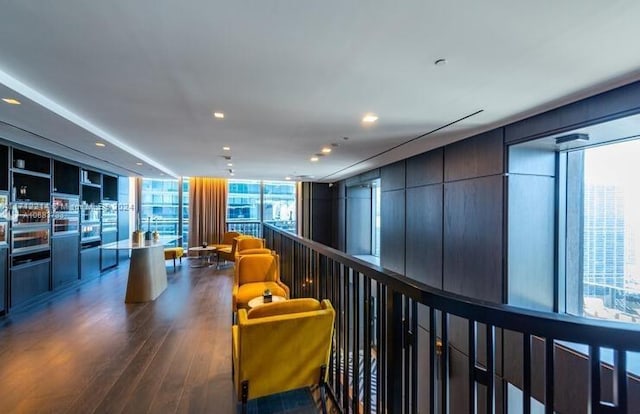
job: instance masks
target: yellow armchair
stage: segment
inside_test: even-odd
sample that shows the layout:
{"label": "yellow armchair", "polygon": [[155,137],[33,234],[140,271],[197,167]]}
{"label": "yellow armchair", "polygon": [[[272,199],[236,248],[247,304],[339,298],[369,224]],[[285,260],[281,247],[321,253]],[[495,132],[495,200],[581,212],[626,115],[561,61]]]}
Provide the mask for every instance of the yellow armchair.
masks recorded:
{"label": "yellow armchair", "polygon": [[240,308],[246,308],[250,300],[256,297],[261,296],[266,289],[269,289],[273,295],[282,296],[289,299],[289,288],[280,280],[279,267],[279,256],[271,253],[267,254],[255,254],[240,256],[236,263],[234,275],[234,282],[232,292],[232,305],[234,314]]}
{"label": "yellow armchair", "polygon": [[246,402],[252,399],[314,385],[320,385],[322,409],[326,414],[325,393],[325,385],[331,349],[335,312],[329,300],[319,301],[309,298],[264,304],[251,310],[240,309],[238,313],[238,323],[232,327],[232,345],[234,382],[238,398],[242,403],[243,414],[246,409]]}
{"label": "yellow armchair", "polygon": [[211,245],[217,248],[218,250],[223,249],[231,249],[233,242],[233,240],[237,237],[241,236],[241,233],[233,231],[228,231],[223,234],[222,241],[219,243],[212,243]]}
{"label": "yellow armchair", "polygon": [[242,255],[244,251],[248,250],[261,249],[265,248],[265,243],[264,239],[252,237],[243,237],[237,239],[237,245],[235,255],[236,253],[236,261],[238,256]]}
{"label": "yellow armchair", "polygon": [[246,235],[239,235],[241,236],[234,237],[231,241],[231,245],[218,248],[217,249],[218,256],[218,260],[222,260],[236,262],[236,254],[238,243],[241,240],[247,238],[253,238],[252,236]]}

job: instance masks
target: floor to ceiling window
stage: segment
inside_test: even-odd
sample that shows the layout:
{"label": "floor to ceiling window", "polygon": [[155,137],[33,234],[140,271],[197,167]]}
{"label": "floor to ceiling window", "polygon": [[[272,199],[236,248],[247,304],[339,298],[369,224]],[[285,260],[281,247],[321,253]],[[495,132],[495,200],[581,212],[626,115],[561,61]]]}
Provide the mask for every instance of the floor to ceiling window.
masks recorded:
{"label": "floor to ceiling window", "polygon": [[162,235],[182,235],[182,244],[186,247],[188,240],[188,179],[182,179],[182,187],[179,180],[173,179],[158,179],[142,178],[141,185],[140,226],[143,231],[157,231]]}
{"label": "floor to ceiling window", "polygon": [[292,232],[296,232],[296,184],[287,181],[228,180],[227,230],[261,237],[262,231],[262,221]]}

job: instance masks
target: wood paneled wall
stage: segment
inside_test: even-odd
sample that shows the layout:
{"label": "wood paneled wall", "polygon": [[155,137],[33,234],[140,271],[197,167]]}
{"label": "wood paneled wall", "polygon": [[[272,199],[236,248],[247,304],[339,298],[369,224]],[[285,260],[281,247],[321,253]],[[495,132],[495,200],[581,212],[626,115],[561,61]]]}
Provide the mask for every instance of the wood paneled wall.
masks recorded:
{"label": "wood paneled wall", "polygon": [[[640,82],[636,82],[446,146],[381,168],[379,172],[382,190],[381,266],[439,288],[479,299],[545,310],[553,309],[555,277],[555,264],[552,235],[554,225],[547,220],[555,213],[555,197],[551,191],[555,186],[555,160],[550,154],[514,151],[510,153],[512,168],[507,172],[505,154],[509,144],[519,143],[640,112]],[[456,407],[465,412],[468,406],[465,375],[467,344],[467,323],[452,317],[450,328],[454,377],[450,394],[455,396]],[[335,214],[334,246],[344,250],[346,212],[346,183],[361,178],[354,178],[334,184],[334,210]],[[558,359],[566,362],[557,379],[583,369],[584,359],[570,356],[568,351],[561,351]],[[564,382],[558,381],[557,395],[571,395],[573,400],[586,401],[586,390],[578,389],[563,394]],[[426,338],[426,321],[419,318],[419,338]],[[504,348],[520,350],[513,340],[505,338]],[[510,367],[510,378],[519,375],[516,368]],[[497,389],[496,396],[501,400],[504,389]],[[501,361],[503,351],[500,347],[496,360]],[[502,376],[502,368],[497,366],[497,374]],[[461,388],[456,392],[456,377]],[[497,337],[502,337],[502,332],[496,332]]]}

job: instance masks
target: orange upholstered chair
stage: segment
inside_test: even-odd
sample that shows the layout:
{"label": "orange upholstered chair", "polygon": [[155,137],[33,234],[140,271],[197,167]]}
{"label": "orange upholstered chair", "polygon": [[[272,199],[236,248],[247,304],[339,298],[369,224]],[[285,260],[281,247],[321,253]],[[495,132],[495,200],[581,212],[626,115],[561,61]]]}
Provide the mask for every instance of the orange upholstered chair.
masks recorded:
{"label": "orange upholstered chair", "polygon": [[[246,411],[246,402],[251,399],[314,385],[320,385],[322,411],[326,414],[325,393],[325,385],[331,349],[335,312],[328,299],[321,302],[311,298],[303,298],[265,304],[250,310],[240,309],[238,313],[238,323],[232,327],[232,347],[234,382],[238,398],[242,403],[242,413]],[[241,260],[252,256],[243,256]]]}
{"label": "orange upholstered chair", "polygon": [[289,298],[289,288],[280,280],[279,267],[279,256],[272,254],[253,254],[247,255],[239,256],[235,266],[234,283],[232,293],[232,301],[233,313],[237,312],[238,308],[246,308],[250,300],[256,297],[261,296],[266,289],[269,289],[273,295]]}

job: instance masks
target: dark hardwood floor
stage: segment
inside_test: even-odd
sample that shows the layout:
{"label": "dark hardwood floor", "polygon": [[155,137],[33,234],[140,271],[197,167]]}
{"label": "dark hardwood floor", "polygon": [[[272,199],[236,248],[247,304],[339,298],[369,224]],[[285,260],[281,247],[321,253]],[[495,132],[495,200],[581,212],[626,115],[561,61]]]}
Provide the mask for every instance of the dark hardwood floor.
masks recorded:
{"label": "dark hardwood floor", "polygon": [[167,267],[169,287],[156,301],[140,304],[124,304],[128,267],[127,263],[95,280],[68,290],[39,305],[0,318],[0,413],[146,413],[235,413],[236,409],[231,372],[231,301],[232,269],[190,268],[185,260],[174,273],[171,266]]}

